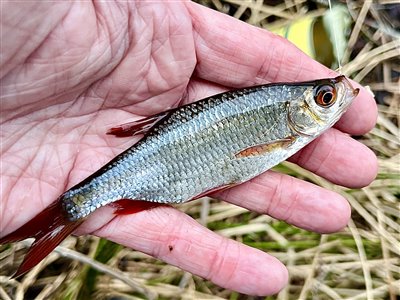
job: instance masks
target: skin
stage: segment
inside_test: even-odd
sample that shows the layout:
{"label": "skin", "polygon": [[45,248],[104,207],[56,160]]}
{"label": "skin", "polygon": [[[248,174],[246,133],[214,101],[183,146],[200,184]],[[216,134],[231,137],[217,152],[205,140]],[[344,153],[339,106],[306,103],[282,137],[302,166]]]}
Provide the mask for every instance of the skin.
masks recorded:
{"label": "skin", "polygon": [[[52,202],[63,192],[89,175],[138,140],[130,138],[116,138],[105,134],[108,128],[228,89],[280,81],[301,81],[337,75],[306,56],[286,40],[191,2],[105,2],[101,4],[86,1],[79,3],[3,2],[1,14],[1,140],[1,236],[8,234],[28,221]],[[131,215],[115,216],[111,207],[104,207],[95,212],[76,234],[93,234],[150,254],[190,272],[206,278],[223,287],[252,295],[266,295],[276,293],[285,286],[288,276],[286,268],[275,258],[263,252],[217,235],[175,208],[161,207]],[[296,226],[322,233],[334,232],[345,227],[351,214],[347,200],[335,193],[283,174],[268,172],[249,182],[214,195],[218,198],[285,221]],[[293,157],[291,161],[335,183],[349,187],[367,186],[377,174],[377,160],[370,150],[350,137],[368,132],[375,124],[377,113],[374,99],[362,88],[359,96],[336,126]]]}

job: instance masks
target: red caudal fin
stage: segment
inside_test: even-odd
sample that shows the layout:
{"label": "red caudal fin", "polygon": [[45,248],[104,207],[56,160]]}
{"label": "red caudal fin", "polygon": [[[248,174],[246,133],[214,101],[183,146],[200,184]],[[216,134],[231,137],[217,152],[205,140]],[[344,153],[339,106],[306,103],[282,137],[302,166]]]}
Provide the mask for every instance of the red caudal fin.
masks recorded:
{"label": "red caudal fin", "polygon": [[151,209],[159,206],[166,205],[160,203],[145,201],[137,200],[121,199],[110,204],[111,207],[115,208],[114,214],[121,215],[133,214],[141,211]]}
{"label": "red caudal fin", "polygon": [[125,137],[138,135],[147,133],[156,123],[169,114],[169,110],[152,116],[147,117],[131,122],[125,123],[109,129],[106,134],[114,135],[118,137]]}
{"label": "red caudal fin", "polygon": [[60,201],[56,201],[28,222],[18,229],[4,237],[0,239],[0,244],[3,244],[23,240],[32,237],[35,239],[18,270],[13,276],[14,278],[23,275],[31,269],[41,261],[83,222],[83,220],[77,221],[69,221],[65,215]]}

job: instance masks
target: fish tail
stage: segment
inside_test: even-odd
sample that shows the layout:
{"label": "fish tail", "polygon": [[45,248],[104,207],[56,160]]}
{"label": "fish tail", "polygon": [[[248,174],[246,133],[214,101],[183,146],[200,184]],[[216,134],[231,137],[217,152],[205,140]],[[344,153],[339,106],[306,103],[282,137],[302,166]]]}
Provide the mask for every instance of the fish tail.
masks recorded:
{"label": "fish tail", "polygon": [[0,244],[3,244],[20,241],[32,237],[35,239],[24,259],[17,271],[13,276],[13,278],[19,277],[29,271],[41,261],[83,222],[83,220],[71,221],[66,217],[61,201],[58,200],[49,206],[24,225],[6,236],[0,239]]}

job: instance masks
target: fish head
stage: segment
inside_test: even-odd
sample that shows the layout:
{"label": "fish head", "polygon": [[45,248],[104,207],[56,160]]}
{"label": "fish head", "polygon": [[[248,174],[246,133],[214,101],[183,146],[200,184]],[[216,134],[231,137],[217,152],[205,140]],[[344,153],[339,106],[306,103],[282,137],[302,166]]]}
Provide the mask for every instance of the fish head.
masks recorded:
{"label": "fish head", "polygon": [[349,80],[344,76],[340,76],[330,79],[323,79],[310,82],[306,84],[303,95],[297,99],[288,103],[288,120],[290,125],[293,130],[302,135],[311,136],[316,136],[333,126],[345,112],[359,92],[358,88],[353,88]]}

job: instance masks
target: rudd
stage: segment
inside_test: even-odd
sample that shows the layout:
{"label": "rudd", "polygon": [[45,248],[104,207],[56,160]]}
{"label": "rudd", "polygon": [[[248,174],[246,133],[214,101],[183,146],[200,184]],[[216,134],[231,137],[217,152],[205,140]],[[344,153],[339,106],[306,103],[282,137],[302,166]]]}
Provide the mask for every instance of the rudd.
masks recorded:
{"label": "rudd", "polygon": [[129,149],[119,155],[95,173],[63,194],[51,205],[19,229],[0,239],[0,244],[18,241],[32,236],[36,239],[14,277],[21,275],[28,271],[45,257],[64,239],[71,233],[97,208],[113,203],[117,214],[133,213],[163,203],[180,203],[199,198],[210,193],[242,183],[264,172],[295,153],[333,125],[345,111],[358,93],[344,76],[334,78],[298,83],[269,84],[222,93],[178,108],[111,129],[108,133],[120,136],[144,134],[143,138]]}

